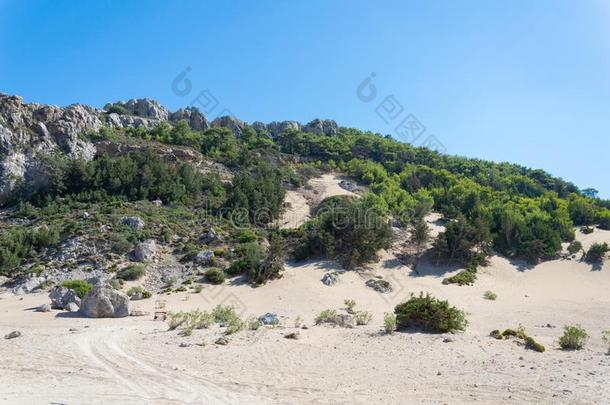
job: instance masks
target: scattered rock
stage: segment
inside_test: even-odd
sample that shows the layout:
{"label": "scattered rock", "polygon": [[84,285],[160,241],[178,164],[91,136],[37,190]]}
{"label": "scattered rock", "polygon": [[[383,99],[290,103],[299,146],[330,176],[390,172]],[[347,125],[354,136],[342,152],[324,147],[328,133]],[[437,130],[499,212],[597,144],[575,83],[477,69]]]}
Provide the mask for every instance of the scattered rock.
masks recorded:
{"label": "scattered rock", "polygon": [[150,314],[149,312],[141,310],[132,310],[129,315],[133,317],[135,317],[146,316]]}
{"label": "scattered rock", "polygon": [[21,335],[23,334],[19,331],[13,331],[3,337],[5,337],[5,339],[12,339],[23,336]]}
{"label": "scattered rock", "polygon": [[339,280],[339,273],[335,272],[328,272],[330,273],[325,273],[321,281],[324,285],[328,286],[332,286],[336,284]]}
{"label": "scattered rock", "polygon": [[127,295],[114,289],[110,286],[105,284],[98,284],[84,297],[81,303],[80,311],[84,316],[92,318],[99,318],[110,317],[112,318],[125,317],[129,315],[129,299]]}
{"label": "scattered rock", "polygon": [[184,342],[181,342],[179,345],[179,347],[183,348],[192,346],[192,344]]}
{"label": "scattered rock", "polygon": [[46,282],[46,278],[42,277],[37,277],[29,277],[18,281],[15,286],[12,290],[15,295],[22,295],[30,293],[41,288],[42,284]]}
{"label": "scattered rock", "polygon": [[261,316],[257,319],[264,325],[275,325],[279,324],[279,320],[276,314],[274,313],[267,313]]}
{"label": "scattered rock", "polygon": [[51,289],[49,296],[51,300],[51,307],[55,309],[67,309],[67,307],[70,303],[74,303],[78,308],[81,304],[81,300],[78,296],[74,290],[64,287],[60,286],[56,286]]}
{"label": "scattered rock", "polygon": [[323,323],[341,327],[346,328],[353,328],[354,324],[354,319],[352,315],[346,314],[337,314],[323,321]]}
{"label": "scattered rock", "polygon": [[34,310],[37,312],[50,312],[51,310],[51,306],[48,304],[43,304],[39,306]]}
{"label": "scattered rock", "polygon": [[206,243],[212,242],[217,240],[218,238],[218,233],[213,229],[215,228],[210,228],[210,230],[206,232],[203,233],[200,238],[200,241]]}
{"label": "scattered rock", "polygon": [[140,217],[136,216],[132,216],[130,217],[122,217],[120,220],[120,224],[128,226],[133,229],[136,230],[140,230],[144,228],[145,227],[145,223]]}
{"label": "scattered rock", "polygon": [[455,341],[452,337],[446,337],[443,339],[443,343],[451,343]]}
{"label": "scattered rock", "polygon": [[222,336],[224,337],[219,337],[215,342],[216,345],[226,345],[230,342],[229,341],[226,337]]}
{"label": "scattered rock", "polygon": [[70,302],[63,308],[69,312],[77,312],[79,311],[79,307],[76,303],[72,302]]}
{"label": "scattered rock", "polygon": [[207,265],[211,264],[215,256],[212,250],[205,250],[200,252],[196,255],[195,260],[198,263],[203,265]]}
{"label": "scattered rock", "polygon": [[133,254],[134,260],[141,262],[146,262],[151,261],[154,257],[157,251],[157,246],[155,241],[151,239],[140,243],[135,247]]}
{"label": "scattered rock", "polygon": [[297,332],[292,332],[285,335],[284,334],[284,338],[288,339],[292,339],[296,340],[299,339],[300,334],[299,334],[298,330]]}
{"label": "scattered rock", "polygon": [[339,186],[344,189],[351,192],[358,190],[358,186],[353,182],[347,180],[343,180],[339,182]]}
{"label": "scattered rock", "polygon": [[388,293],[392,291],[393,289],[391,285],[388,281],[381,279],[369,279],[365,284],[376,291],[382,293]]}

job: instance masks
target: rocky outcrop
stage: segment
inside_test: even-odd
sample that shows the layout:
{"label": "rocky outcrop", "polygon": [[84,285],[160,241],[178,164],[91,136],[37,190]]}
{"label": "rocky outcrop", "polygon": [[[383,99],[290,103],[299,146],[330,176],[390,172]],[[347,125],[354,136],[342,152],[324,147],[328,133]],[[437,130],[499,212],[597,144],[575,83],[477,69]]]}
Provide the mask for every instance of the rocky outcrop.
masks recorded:
{"label": "rocky outcrop", "polygon": [[189,124],[192,129],[199,131],[204,131],[210,128],[210,124],[204,115],[195,108],[191,107],[186,107],[188,108],[182,109],[182,108],[173,113],[170,114],[169,119],[174,122],[182,120],[186,120]]}
{"label": "rocky outcrop", "polygon": [[325,120],[315,119],[309,123],[302,128],[302,132],[307,132],[314,133],[320,135],[322,134],[327,135],[335,135],[338,131],[338,126],[334,120]]}
{"label": "rocky outcrop", "polygon": [[78,296],[74,290],[64,287],[60,286],[56,286],[49,292],[49,297],[51,300],[51,307],[55,309],[66,309],[71,304],[76,304],[77,308],[81,305],[81,300]]}
{"label": "rocky outcrop", "polygon": [[119,221],[121,225],[125,225],[135,230],[140,230],[144,228],[145,227],[145,223],[140,217],[136,216],[125,216],[127,217],[122,217]]}
{"label": "rocky outcrop", "polygon": [[[64,108],[33,103],[25,103],[21,97],[8,95],[0,93],[0,205],[8,201],[22,179],[35,179],[38,185],[47,181],[41,156],[58,152],[70,158],[89,160],[112,149],[107,143],[99,142],[95,145],[87,139],[86,134],[98,131],[104,126],[114,128],[141,127],[151,129],[164,122],[177,122],[185,119],[193,130],[203,131],[215,127],[227,128],[238,137],[242,135],[248,124],[232,116],[223,116],[215,119],[210,123],[198,109],[189,107],[171,113],[156,101],[148,99],[135,99],[108,104],[102,109],[95,108],[80,104],[74,104]],[[333,135],[337,133],[338,127],[334,121],[316,119],[304,126],[295,121],[275,121],[270,123],[254,122],[251,126],[258,131],[265,132],[273,139],[286,130],[299,130],[318,134]],[[118,152],[131,150],[122,146]]]}
{"label": "rocky outcrop", "polygon": [[93,288],[82,300],[79,312],[84,316],[91,318],[116,318],[129,316],[129,299],[127,295],[122,292],[115,290],[110,286],[101,283],[93,287]]}
{"label": "rocky outcrop", "polygon": [[121,101],[104,105],[104,110],[109,111],[114,105],[126,111],[130,114],[144,118],[150,118],[162,121],[167,121],[169,117],[169,112],[155,100],[147,99],[132,99],[126,102]]}
{"label": "rocky outcrop", "polygon": [[81,158],[87,160],[93,158],[95,151],[94,145],[81,136],[87,132],[100,130],[102,123],[99,117],[100,111],[90,107],[78,104],[63,108],[54,106],[24,103],[22,97],[0,94],[0,204],[6,201],[21,179],[37,168],[37,156],[42,154],[61,153],[72,158]]}
{"label": "rocky outcrop", "polygon": [[246,124],[242,121],[235,118],[231,116],[224,116],[216,118],[212,121],[211,126],[214,127],[218,127],[227,128],[232,131],[235,136],[239,138],[243,133]]}
{"label": "rocky outcrop", "polygon": [[154,257],[157,251],[157,246],[155,240],[148,240],[138,244],[135,248],[133,254],[134,260],[138,262],[146,262],[151,261]]}

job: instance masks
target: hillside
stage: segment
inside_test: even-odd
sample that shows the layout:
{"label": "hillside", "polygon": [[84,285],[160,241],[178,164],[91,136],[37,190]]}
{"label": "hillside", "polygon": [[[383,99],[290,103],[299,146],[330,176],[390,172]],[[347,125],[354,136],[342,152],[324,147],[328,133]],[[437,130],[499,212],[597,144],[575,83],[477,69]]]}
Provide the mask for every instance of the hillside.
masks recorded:
{"label": "hillside", "polygon": [[[334,121],[316,119],[305,125],[292,121],[248,124],[230,116],[210,120],[193,107],[171,112],[154,101],[143,99],[107,104],[102,110],[78,104],[64,108],[26,103],[19,97],[0,95],[0,289],[1,335],[17,330],[22,334],[0,346],[3,359],[0,387],[3,401],[72,403],[87,395],[91,403],[352,403],[457,402],[521,402],[602,403],[610,401],[604,378],[610,370],[602,333],[610,327],[607,287],[609,280],[610,203],[542,170],[447,155],[401,143],[386,136],[338,126]],[[458,308],[445,310],[456,323],[433,330],[418,317],[408,326],[400,306],[423,291]],[[115,318],[118,305],[113,301],[110,319],[97,319],[86,309],[99,286],[127,302],[130,309]],[[563,326],[581,324],[590,337],[584,350],[564,351],[558,346]],[[40,308],[62,287],[77,306]],[[515,329],[514,336],[490,337],[492,330]],[[547,350],[541,353],[524,337],[532,337]],[[166,322],[153,321],[156,311],[168,316]],[[265,314],[275,320],[265,325]]]}

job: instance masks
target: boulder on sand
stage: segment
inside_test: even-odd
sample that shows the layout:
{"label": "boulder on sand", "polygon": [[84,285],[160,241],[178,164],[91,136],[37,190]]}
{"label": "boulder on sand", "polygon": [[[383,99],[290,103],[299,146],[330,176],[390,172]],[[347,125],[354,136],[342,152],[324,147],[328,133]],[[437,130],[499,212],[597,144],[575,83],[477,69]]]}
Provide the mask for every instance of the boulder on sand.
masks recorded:
{"label": "boulder on sand", "polygon": [[91,318],[102,318],[107,317],[114,318],[125,317],[129,316],[129,297],[125,294],[112,288],[111,286],[101,283],[93,287],[93,288],[83,299],[80,306],[80,313],[85,316]]}
{"label": "boulder on sand", "polygon": [[55,309],[65,309],[71,303],[73,303],[80,307],[81,300],[78,296],[74,290],[64,287],[60,286],[56,286],[51,289],[49,296],[51,300],[51,307]]}

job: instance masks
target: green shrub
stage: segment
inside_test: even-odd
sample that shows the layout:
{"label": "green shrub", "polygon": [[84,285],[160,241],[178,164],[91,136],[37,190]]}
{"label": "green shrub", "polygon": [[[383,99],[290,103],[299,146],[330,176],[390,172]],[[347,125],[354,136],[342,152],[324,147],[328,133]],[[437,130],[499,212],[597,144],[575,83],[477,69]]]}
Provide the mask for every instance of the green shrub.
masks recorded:
{"label": "green shrub", "polygon": [[560,347],[565,350],[579,350],[583,348],[589,336],[585,330],[578,325],[565,325],[564,328],[564,334],[560,337],[559,342]]}
{"label": "green shrub", "polygon": [[545,347],[541,344],[535,341],[532,337],[528,336],[526,336],[524,340],[526,348],[540,353],[545,352]]}
{"label": "green shrub", "polygon": [[610,354],[610,330],[604,330],[602,333],[602,341],[606,344],[607,348],[608,354]]}
{"label": "green shrub", "polygon": [[497,294],[491,291],[485,291],[484,295],[483,293],[483,298],[487,300],[492,300],[492,301],[497,299]]}
{"label": "green shrub", "polygon": [[225,279],[225,275],[223,270],[216,268],[209,268],[204,274],[207,281],[213,284],[220,284],[224,283]]}
{"label": "green shrub", "polygon": [[117,272],[116,277],[118,279],[128,281],[134,281],[140,279],[145,273],[145,265],[131,265]]}
{"label": "green shrub", "polygon": [[106,112],[109,114],[113,113],[121,115],[128,115],[130,114],[128,110],[123,106],[119,104],[111,104],[113,105],[109,106]]}
{"label": "green shrub", "polygon": [[392,334],[396,330],[397,324],[397,316],[391,313],[385,313],[384,316],[384,330],[386,334]]}
{"label": "green shrub", "polygon": [[572,241],[568,247],[568,251],[571,255],[575,254],[579,252],[583,249],[583,246],[581,242],[579,241]]}
{"label": "green shrub", "polygon": [[373,317],[373,316],[370,312],[366,311],[359,311],[354,314],[354,318],[356,325],[368,325],[371,321]]}
{"label": "green shrub", "polygon": [[238,243],[247,243],[254,242],[257,240],[257,236],[252,229],[245,229],[236,238]]}
{"label": "green shrub", "polygon": [[315,319],[315,323],[316,325],[320,325],[320,324],[332,321],[332,319],[336,317],[338,311],[330,309],[326,309],[321,312]]}
{"label": "green shrub", "polygon": [[245,323],[238,317],[236,317],[229,320],[227,326],[227,328],[224,333],[228,335],[236,333],[244,329],[245,325]]}
{"label": "green shrub", "polygon": [[85,280],[76,279],[74,280],[70,280],[64,281],[61,285],[66,288],[71,289],[75,291],[78,297],[82,299],[92,288],[92,285]]}
{"label": "green shrub", "polygon": [[257,330],[262,326],[262,322],[259,319],[255,318],[250,318],[247,323],[249,331],[250,330]]}
{"label": "green shrub", "polygon": [[467,323],[464,312],[454,307],[450,307],[447,301],[438,300],[427,294],[420,293],[417,297],[412,295],[409,300],[395,307],[395,311],[398,327],[404,328],[413,327],[432,333],[442,333],[465,330]]}
{"label": "green shrub", "polygon": [[350,299],[347,299],[343,301],[346,306],[347,312],[353,315],[356,304],[356,303],[354,300]]}
{"label": "green shrub", "polygon": [[194,287],[194,293],[198,294],[202,292],[203,288],[204,288],[203,285],[199,284],[196,284]]}
{"label": "green shrub", "polygon": [[169,330],[174,330],[183,324],[187,319],[187,314],[181,311],[179,312],[175,312],[177,313],[171,312],[167,313],[166,321],[168,324]]}
{"label": "green shrub", "polygon": [[605,242],[603,243],[595,243],[590,247],[585,256],[585,260],[590,263],[599,263],[603,261],[606,255],[610,250],[610,246]]}
{"label": "green shrub", "polygon": [[133,286],[127,291],[127,295],[132,298],[134,295],[141,294],[143,298],[147,299],[151,297],[152,293],[149,291],[140,286]]}
{"label": "green shrub", "polygon": [[594,232],[594,228],[590,226],[585,226],[581,228],[581,232],[584,234],[590,234]]}
{"label": "green shrub", "polygon": [[477,277],[475,273],[468,270],[464,270],[451,277],[443,279],[443,284],[447,285],[448,284],[457,284],[460,286],[467,285],[471,285],[475,282]]}

